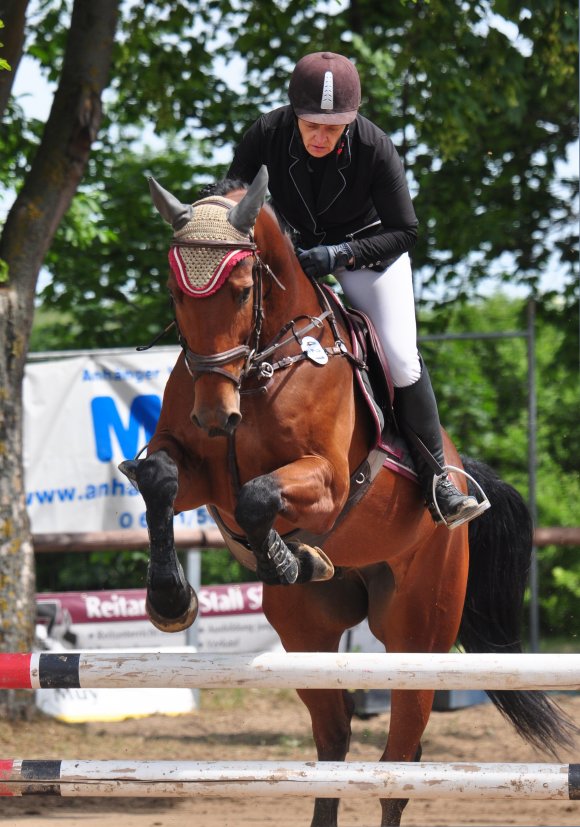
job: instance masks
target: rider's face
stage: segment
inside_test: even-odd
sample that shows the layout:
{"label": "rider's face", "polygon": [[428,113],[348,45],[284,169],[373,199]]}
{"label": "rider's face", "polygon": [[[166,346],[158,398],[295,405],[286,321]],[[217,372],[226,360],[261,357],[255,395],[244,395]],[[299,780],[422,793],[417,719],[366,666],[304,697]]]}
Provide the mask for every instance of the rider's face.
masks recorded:
{"label": "rider's face", "polygon": [[319,158],[323,157],[331,153],[336,146],[347,124],[341,125],[317,124],[298,117],[298,127],[305,147],[308,153],[314,157]]}

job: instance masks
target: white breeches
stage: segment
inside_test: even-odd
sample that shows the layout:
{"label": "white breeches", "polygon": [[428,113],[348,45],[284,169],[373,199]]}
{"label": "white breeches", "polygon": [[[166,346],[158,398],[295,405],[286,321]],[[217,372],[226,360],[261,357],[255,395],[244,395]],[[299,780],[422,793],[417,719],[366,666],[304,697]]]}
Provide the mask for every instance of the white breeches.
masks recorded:
{"label": "white breeches", "polygon": [[346,298],[353,307],[362,311],[371,319],[386,355],[395,387],[404,387],[414,384],[421,376],[421,364],[417,347],[417,335],[411,264],[409,256],[406,252],[398,258],[391,266],[381,273],[366,269],[350,271],[340,267],[334,275],[340,284]]}

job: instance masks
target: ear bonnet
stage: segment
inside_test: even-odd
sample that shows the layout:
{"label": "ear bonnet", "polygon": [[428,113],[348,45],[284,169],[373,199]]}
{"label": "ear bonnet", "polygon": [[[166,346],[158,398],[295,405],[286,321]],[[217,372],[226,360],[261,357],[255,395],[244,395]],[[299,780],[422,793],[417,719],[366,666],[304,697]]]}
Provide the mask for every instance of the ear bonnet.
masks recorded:
{"label": "ear bonnet", "polygon": [[193,203],[193,217],[180,229],[175,232],[169,253],[169,262],[180,288],[188,295],[200,297],[209,296],[218,290],[228,278],[234,266],[248,256],[252,255],[252,250],[247,248],[248,237],[233,226],[228,220],[228,213],[237,203],[226,198],[212,196]]}
{"label": "ear bonnet", "polygon": [[190,296],[205,297],[213,294],[222,286],[236,264],[257,251],[252,235],[254,225],[265,198],[268,182],[267,168],[262,166],[244,196],[237,202],[224,197],[212,196],[200,200],[191,205],[183,204],[153,178],[149,179],[150,193],[155,206],[162,217],[173,227],[174,233],[169,254],[169,262],[181,290]]}

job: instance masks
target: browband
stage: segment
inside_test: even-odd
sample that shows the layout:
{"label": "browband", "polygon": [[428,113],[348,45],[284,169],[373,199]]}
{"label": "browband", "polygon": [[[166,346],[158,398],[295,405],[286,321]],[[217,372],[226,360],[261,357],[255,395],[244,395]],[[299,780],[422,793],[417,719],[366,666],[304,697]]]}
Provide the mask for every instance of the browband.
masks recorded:
{"label": "browband", "polygon": [[249,250],[253,251],[257,250],[256,244],[251,241],[226,241],[202,239],[177,240],[173,239],[170,244],[170,247],[197,247],[210,248],[237,249]]}

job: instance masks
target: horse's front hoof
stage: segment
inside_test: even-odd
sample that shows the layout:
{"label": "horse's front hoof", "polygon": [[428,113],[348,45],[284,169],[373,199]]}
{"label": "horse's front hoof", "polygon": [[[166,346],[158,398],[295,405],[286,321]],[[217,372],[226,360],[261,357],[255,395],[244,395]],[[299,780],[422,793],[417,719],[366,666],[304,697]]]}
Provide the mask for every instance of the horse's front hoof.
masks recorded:
{"label": "horse's front hoof", "polygon": [[296,583],[317,582],[329,580],[334,576],[335,570],[334,565],[325,553],[318,547],[312,547],[299,542],[289,542],[288,547],[297,559],[299,564],[299,573]]}
{"label": "horse's front hoof", "polygon": [[188,583],[189,595],[189,604],[186,610],[180,615],[174,618],[170,618],[160,614],[154,607],[148,593],[145,606],[147,615],[154,626],[161,631],[173,633],[183,631],[190,627],[197,617],[199,606],[196,594],[192,587]]}
{"label": "horse's front hoof", "polygon": [[118,468],[133,484],[138,489],[137,478],[137,470],[140,460],[126,460],[119,464]]}

